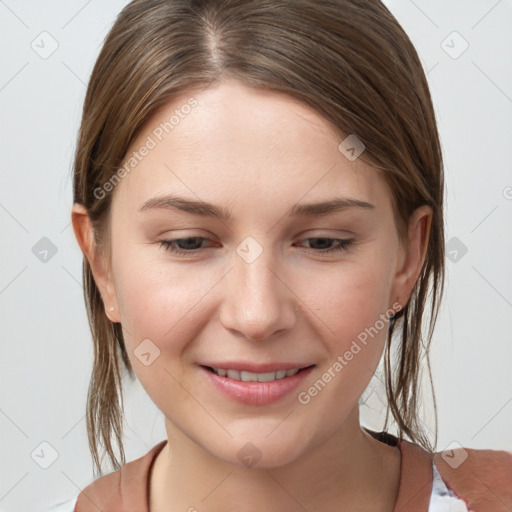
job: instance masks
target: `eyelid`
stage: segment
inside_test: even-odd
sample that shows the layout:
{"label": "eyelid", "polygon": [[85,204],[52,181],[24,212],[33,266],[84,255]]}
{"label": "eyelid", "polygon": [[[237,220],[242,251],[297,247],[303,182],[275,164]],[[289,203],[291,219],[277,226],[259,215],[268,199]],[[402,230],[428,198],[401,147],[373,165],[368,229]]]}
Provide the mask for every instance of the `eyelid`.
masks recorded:
{"label": "eyelid", "polygon": [[[331,241],[334,245],[330,248],[318,249],[307,247],[302,247],[312,254],[327,257],[338,254],[346,253],[352,249],[357,242],[356,237],[347,238],[343,238],[331,236],[309,236],[301,239],[298,243],[301,244],[310,240],[323,239]],[[200,240],[200,245],[211,240],[211,238],[199,236],[184,236],[166,240],[161,240],[159,245],[172,254],[178,257],[193,257],[207,249],[211,248],[211,245],[206,246],[193,249],[182,249],[177,246],[178,242],[189,239],[196,239]]]}
{"label": "eyelid", "polygon": [[[292,240],[297,240],[301,241],[308,238],[324,238],[341,239],[351,237],[356,237],[355,233],[349,230],[326,230],[326,228],[311,228],[300,233],[294,236]],[[185,228],[181,230],[174,230],[169,233],[168,231],[164,232],[160,236],[158,241],[162,241],[177,240],[191,238],[203,238],[213,242],[219,243],[218,238],[211,233],[198,229],[199,233],[194,232],[194,228],[188,229]]]}

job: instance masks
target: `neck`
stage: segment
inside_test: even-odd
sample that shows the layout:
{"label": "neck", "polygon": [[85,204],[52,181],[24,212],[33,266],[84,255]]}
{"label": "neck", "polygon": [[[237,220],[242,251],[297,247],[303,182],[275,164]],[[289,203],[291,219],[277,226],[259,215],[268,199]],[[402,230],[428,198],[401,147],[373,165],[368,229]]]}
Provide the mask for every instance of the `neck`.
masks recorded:
{"label": "neck", "polygon": [[217,458],[187,437],[167,420],[166,425],[169,442],[158,455],[153,464],[150,477],[150,512],[172,512],[176,510],[210,512],[221,510],[225,512],[298,511],[318,512],[328,510],[346,511],[363,510],[372,510],[376,512],[393,512],[400,482],[400,450],[378,441],[360,427],[358,406],[347,417],[342,427],[323,443],[309,449],[293,461],[283,466],[263,468],[236,465]]}

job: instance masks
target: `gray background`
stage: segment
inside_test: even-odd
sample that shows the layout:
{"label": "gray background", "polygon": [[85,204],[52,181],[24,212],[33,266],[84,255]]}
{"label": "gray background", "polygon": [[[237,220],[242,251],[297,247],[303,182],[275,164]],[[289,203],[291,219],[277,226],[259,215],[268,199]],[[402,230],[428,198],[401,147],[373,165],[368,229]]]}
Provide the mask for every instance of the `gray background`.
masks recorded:
{"label": "gray background", "polygon": [[[82,256],[70,226],[71,190],[71,164],[87,80],[106,32],[126,1],[73,0],[59,1],[0,0],[1,63],[0,68],[0,215],[2,263],[0,273],[0,322],[2,351],[0,377],[0,511],[36,511],[76,494],[93,479],[85,425],[85,402],[92,357],[92,346],[82,294],[81,275]],[[473,448],[512,449],[512,379],[510,369],[512,358],[512,169],[512,31],[512,0],[433,1],[390,0],[386,3],[413,40],[428,75],[438,117],[446,165],[447,289],[433,343],[432,362],[440,423],[438,451],[454,443]],[[138,458],[165,437],[162,416],[137,383],[126,387],[126,460]],[[365,425],[377,429],[382,427],[384,395],[379,371],[362,398],[361,416]],[[426,387],[425,422],[431,422],[431,401]],[[42,250],[50,248],[44,262]]]}

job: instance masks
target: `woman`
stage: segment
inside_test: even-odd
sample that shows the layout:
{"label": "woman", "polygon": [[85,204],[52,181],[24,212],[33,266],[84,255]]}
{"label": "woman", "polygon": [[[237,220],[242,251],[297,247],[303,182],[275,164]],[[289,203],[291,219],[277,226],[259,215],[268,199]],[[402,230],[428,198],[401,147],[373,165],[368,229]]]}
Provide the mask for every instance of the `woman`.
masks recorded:
{"label": "woman", "polygon": [[[102,444],[117,471],[96,479],[70,505],[76,510],[302,511],[472,510],[493,510],[509,500],[507,478],[512,478],[512,455],[502,451],[463,449],[437,454],[419,419],[417,398],[420,361],[428,350],[442,294],[444,277],[443,172],[440,144],[427,81],[411,41],[383,4],[374,0],[185,1],[134,0],[121,12],[101,51],[89,83],[75,161],[73,227],[84,256],[85,296],[96,353],[88,398],[88,437],[96,468],[102,473],[98,449]],[[138,380],[164,415],[167,437],[145,456],[126,465],[122,445],[122,369]],[[388,407],[397,425],[398,434],[372,432],[359,424],[359,401],[384,354]],[[421,323],[430,302],[429,333],[424,338]],[[110,440],[113,433],[122,452],[118,462]]]}

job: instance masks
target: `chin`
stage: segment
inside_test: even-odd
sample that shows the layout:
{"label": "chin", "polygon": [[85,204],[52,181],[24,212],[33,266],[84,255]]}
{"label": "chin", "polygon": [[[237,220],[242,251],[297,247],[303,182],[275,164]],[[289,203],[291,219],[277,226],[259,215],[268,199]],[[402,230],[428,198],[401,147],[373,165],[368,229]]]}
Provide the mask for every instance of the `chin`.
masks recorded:
{"label": "chin", "polygon": [[210,452],[214,456],[223,460],[228,463],[242,467],[260,469],[270,469],[284,466],[293,462],[299,458],[307,448],[307,444],[305,440],[300,438],[294,439],[286,430],[281,436],[276,432],[265,438],[268,434],[260,435],[247,435],[230,440],[229,444],[224,443],[217,447],[215,451],[210,448]]}

